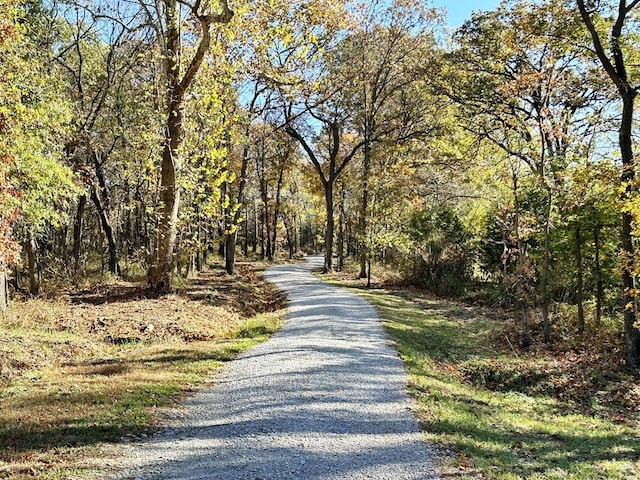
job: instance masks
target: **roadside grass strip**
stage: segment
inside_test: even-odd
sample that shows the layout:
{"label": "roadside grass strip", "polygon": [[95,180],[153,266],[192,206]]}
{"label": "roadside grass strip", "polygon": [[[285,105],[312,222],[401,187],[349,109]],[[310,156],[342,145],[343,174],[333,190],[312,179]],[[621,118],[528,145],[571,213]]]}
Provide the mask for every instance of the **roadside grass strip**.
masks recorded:
{"label": "roadside grass strip", "polygon": [[[454,304],[443,300],[421,298],[419,303],[405,299],[382,289],[356,289],[376,306],[383,320],[385,329],[392,337],[408,371],[410,392],[417,401],[417,414],[428,440],[442,447],[447,453],[441,466],[443,471],[454,470],[452,477],[462,479],[573,479],[577,480],[600,479],[622,480],[640,477],[640,441],[637,418],[620,418],[616,421],[595,415],[581,414],[580,409],[550,396],[524,394],[517,387],[490,391],[479,381],[468,381],[465,371],[483,372],[483,366],[494,375],[501,370],[511,373],[521,360],[514,351],[513,356],[497,352],[488,346],[487,335],[495,324],[489,319],[469,314],[469,309],[461,309]],[[540,359],[540,371],[544,372],[544,359]],[[526,376],[521,382],[531,381]],[[544,381],[542,374],[537,381]]]}

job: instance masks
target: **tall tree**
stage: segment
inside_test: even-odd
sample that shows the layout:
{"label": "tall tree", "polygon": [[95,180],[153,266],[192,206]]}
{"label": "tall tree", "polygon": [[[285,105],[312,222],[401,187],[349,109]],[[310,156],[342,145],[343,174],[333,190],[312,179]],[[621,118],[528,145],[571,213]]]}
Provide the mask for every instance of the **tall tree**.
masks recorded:
{"label": "tall tree", "polygon": [[13,160],[12,149],[11,129],[15,120],[13,108],[20,99],[20,92],[16,88],[14,78],[19,68],[19,60],[16,53],[16,48],[21,39],[17,26],[17,0],[10,0],[4,4],[0,14],[0,55],[3,60],[0,64],[0,310],[5,310],[8,302],[7,281],[7,272],[18,252],[18,246],[13,237],[11,226],[16,214],[15,197],[14,189],[8,176],[10,165]]}
{"label": "tall tree", "polygon": [[[200,68],[211,43],[211,25],[218,23],[228,23],[234,15],[226,0],[219,0],[220,13],[213,13],[209,5],[200,0],[196,0],[192,3],[180,3],[176,0],[163,0],[158,3],[157,17],[152,18],[161,47],[165,67],[167,111],[160,174],[159,214],[157,236],[148,273],[149,286],[158,293],[167,293],[173,291],[174,252],[176,241],[178,212],[180,201],[180,192],[178,187],[177,174],[179,152],[184,136],[183,120],[186,95]],[[197,29],[189,34],[197,39],[197,44],[191,58],[186,63],[184,56],[187,49],[184,45],[183,30],[185,26],[181,21],[184,12],[195,24]],[[150,8],[143,3],[144,8],[151,14]]]}
{"label": "tall tree", "polygon": [[[639,91],[640,79],[630,76],[627,61],[629,54],[625,49],[626,39],[634,34],[624,30],[635,11],[640,10],[640,0],[609,2],[586,2],[582,0],[576,0],[580,15],[590,34],[596,55],[607,75],[617,90],[622,106],[618,140],[622,165],[620,177],[624,188],[623,201],[627,202],[635,193],[634,182],[636,174],[632,135],[634,111],[634,103]],[[631,211],[626,208],[622,211],[621,247],[620,251],[623,288],[624,319],[626,347],[626,360],[628,365],[640,368],[640,326],[636,323],[637,311],[635,291],[633,228],[633,216]],[[613,20],[608,37],[595,26],[600,19],[611,13]],[[609,54],[606,49],[605,44],[609,43]]]}
{"label": "tall tree", "polygon": [[425,135],[430,129],[420,119],[429,103],[415,91],[415,85],[424,81],[432,70],[429,64],[438,58],[434,46],[433,34],[438,19],[436,11],[425,7],[423,2],[411,0],[397,0],[390,2],[376,1],[368,2],[360,26],[345,39],[337,56],[339,74],[349,86],[344,93],[345,103],[352,112],[354,126],[364,142],[361,174],[362,192],[360,219],[360,278],[366,278],[369,252],[366,245],[371,174],[375,153],[375,144],[384,141],[397,144]]}
{"label": "tall tree", "polygon": [[571,149],[579,147],[578,139],[585,135],[584,128],[592,127],[585,119],[592,113],[594,103],[597,99],[597,86],[589,79],[594,76],[586,67],[588,60],[575,45],[581,37],[580,24],[572,17],[560,1],[548,0],[538,5],[521,2],[504,2],[496,12],[475,15],[459,32],[462,47],[454,55],[456,64],[465,73],[454,78],[450,86],[449,95],[465,108],[461,109],[473,120],[466,127],[479,136],[493,143],[505,152],[528,167],[536,180],[543,199],[537,210],[541,240],[538,292],[545,341],[551,340],[550,292],[552,248],[551,241],[557,189],[556,176],[567,163]]}

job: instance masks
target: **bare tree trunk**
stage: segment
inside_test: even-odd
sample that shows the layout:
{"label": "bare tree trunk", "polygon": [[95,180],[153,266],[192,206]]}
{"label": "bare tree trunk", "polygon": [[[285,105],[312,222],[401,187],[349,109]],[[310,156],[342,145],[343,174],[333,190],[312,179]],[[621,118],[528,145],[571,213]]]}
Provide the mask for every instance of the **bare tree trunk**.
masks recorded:
{"label": "bare tree trunk", "polygon": [[576,246],[575,251],[577,274],[576,297],[576,301],[578,309],[578,324],[579,332],[583,333],[585,329],[584,300],[584,286],[583,273],[582,250],[582,239],[580,226],[576,226],[575,235]]}
{"label": "bare tree trunk", "polygon": [[38,295],[40,291],[40,275],[38,270],[37,257],[37,246],[34,237],[30,231],[27,235],[27,239],[24,245],[24,248],[27,256],[29,280],[30,289],[29,290],[30,294],[34,296]]}
{"label": "bare tree trunk", "polygon": [[277,228],[278,220],[280,215],[281,197],[281,192],[284,175],[284,168],[281,168],[279,174],[276,190],[276,194],[272,224],[271,257],[270,257],[272,261],[275,258],[277,242]]}
{"label": "bare tree trunk", "polygon": [[552,202],[552,195],[550,187],[546,187],[547,199],[547,203],[545,211],[544,251],[543,262],[540,282],[541,300],[541,306],[543,325],[544,342],[551,342],[551,324],[549,316],[549,307],[550,301],[549,290],[550,268],[550,255],[551,219],[550,221]]}
{"label": "bare tree trunk", "polygon": [[[512,184],[514,203],[514,212],[515,216],[514,223],[514,230],[517,247],[517,263],[519,267],[525,259],[525,251],[520,232],[520,207],[518,185],[518,176],[514,169],[512,173]],[[522,298],[524,293],[524,285],[527,279],[523,277],[522,281],[523,285],[523,292],[516,292],[516,309],[520,314],[520,345],[524,348],[528,348],[531,344],[531,338],[526,303]]]}
{"label": "bare tree trunk", "polygon": [[8,288],[7,273],[3,271],[0,271],[0,311],[5,312],[8,306]]}
{"label": "bare tree trunk", "polygon": [[595,256],[594,265],[596,280],[596,324],[600,325],[602,312],[602,304],[604,296],[604,292],[600,259],[600,240],[599,235],[601,226],[597,225],[594,228],[594,240]]}
{"label": "bare tree trunk", "polygon": [[339,210],[338,237],[337,235],[338,261],[338,268],[341,272],[344,268],[345,250],[345,236],[344,227],[345,205],[345,199],[346,193],[344,187],[342,183],[341,188]]}
{"label": "bare tree trunk", "polygon": [[[636,299],[634,293],[635,289],[634,264],[633,225],[633,216],[631,212],[625,209],[622,214],[622,235],[621,239],[622,247],[621,257],[623,263],[622,268],[624,315],[626,350],[626,361],[629,366],[640,367],[640,330],[636,324]],[[623,96],[623,109],[622,120],[619,135],[619,140],[622,157],[622,182],[626,187],[624,200],[626,201],[634,195],[635,165],[632,148],[633,144],[632,132],[634,101],[635,95],[629,94]]]}
{"label": "bare tree trunk", "polygon": [[245,205],[245,209],[244,232],[244,241],[242,245],[242,249],[245,259],[248,255],[249,235],[249,210],[247,205]]}
{"label": "bare tree trunk", "polygon": [[91,192],[91,197],[98,213],[103,232],[106,236],[109,258],[109,262],[108,267],[110,272],[116,275],[119,275],[120,271],[117,253],[117,247],[112,226],[108,217],[106,209],[98,192],[95,185],[92,185]]}
{"label": "bare tree trunk", "polygon": [[368,136],[368,122],[365,122],[365,140],[363,166],[363,181],[362,204],[360,223],[360,233],[361,237],[360,244],[360,269],[359,278],[369,278],[367,271],[367,266],[369,262],[369,248],[367,240],[369,195],[369,181],[371,166],[371,145]]}
{"label": "bare tree trunk", "polygon": [[258,246],[258,229],[259,219],[257,206],[257,202],[254,198],[253,209],[254,219],[253,226],[252,249],[253,254],[256,255]]}
{"label": "bare tree trunk", "polygon": [[74,240],[73,251],[74,269],[76,278],[80,269],[80,259],[82,236],[84,213],[87,201],[86,195],[79,195],[77,208],[74,223],[74,228],[73,232]]}
{"label": "bare tree trunk", "polygon": [[294,237],[295,233],[293,229],[292,221],[287,215],[283,215],[283,222],[285,226],[287,244],[288,252],[288,259],[292,259],[294,255],[295,241]]}
{"label": "bare tree trunk", "polygon": [[247,172],[249,160],[249,156],[248,147],[244,147],[240,175],[236,200],[236,205],[237,207],[232,220],[231,231],[227,236],[226,245],[225,270],[230,275],[234,274],[235,268],[236,247],[238,234],[238,223],[240,219],[240,215],[245,198],[245,191],[247,180]]}
{"label": "bare tree trunk", "polygon": [[323,271],[325,273],[331,272],[333,269],[333,247],[334,225],[333,189],[334,185],[332,181],[330,181],[325,184],[325,202],[327,218],[326,220],[325,239],[325,255]]}

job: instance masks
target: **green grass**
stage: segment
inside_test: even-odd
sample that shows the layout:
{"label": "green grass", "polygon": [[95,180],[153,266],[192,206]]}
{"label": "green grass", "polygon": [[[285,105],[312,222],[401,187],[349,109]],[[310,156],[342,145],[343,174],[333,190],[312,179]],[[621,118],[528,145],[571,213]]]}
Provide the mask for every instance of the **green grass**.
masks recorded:
{"label": "green grass", "polygon": [[[430,441],[456,452],[448,462],[456,468],[455,479],[556,479],[571,480],[639,478],[640,472],[640,440],[638,428],[632,421],[623,423],[587,415],[551,396],[524,394],[519,384],[544,381],[544,361],[535,371],[540,373],[539,378],[529,372],[523,377],[518,376],[520,359],[515,355],[500,354],[489,347],[485,336],[492,327],[490,320],[473,314],[470,310],[442,300],[421,300],[419,304],[399,297],[386,290],[357,290],[375,305],[383,318],[385,328],[395,341],[408,370],[410,393],[417,399],[417,414]],[[466,381],[465,372],[482,373],[483,368],[502,383],[499,391],[486,389],[484,383]]]}

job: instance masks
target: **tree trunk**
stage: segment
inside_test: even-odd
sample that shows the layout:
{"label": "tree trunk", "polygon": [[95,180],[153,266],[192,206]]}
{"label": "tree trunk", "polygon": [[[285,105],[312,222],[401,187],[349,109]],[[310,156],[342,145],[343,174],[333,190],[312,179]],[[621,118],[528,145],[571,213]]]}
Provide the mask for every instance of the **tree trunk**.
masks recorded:
{"label": "tree trunk", "polygon": [[[520,233],[520,208],[517,171],[512,171],[512,188],[514,203],[514,231],[517,248],[517,267],[521,266],[525,259],[525,248]],[[516,311],[520,313],[520,344],[522,348],[528,348],[531,344],[531,340],[526,302],[523,299],[526,288],[526,282],[529,280],[525,277],[521,279],[523,285],[522,292],[516,291]]]}
{"label": "tree trunk", "polygon": [[323,271],[325,273],[331,272],[333,269],[332,259],[333,261],[333,246],[334,222],[333,189],[334,185],[332,181],[328,181],[325,185],[325,203],[327,216],[325,234],[325,255]]}
{"label": "tree trunk", "polygon": [[247,180],[247,172],[249,160],[249,154],[248,147],[245,147],[243,151],[240,176],[236,201],[236,209],[230,226],[233,231],[232,233],[228,233],[226,247],[225,268],[226,272],[230,275],[234,274],[235,268],[236,247],[238,235],[237,228],[245,198],[245,191]]}
{"label": "tree trunk", "polygon": [[30,287],[29,291],[31,295],[35,296],[39,294],[40,290],[40,275],[38,270],[37,257],[37,246],[34,237],[30,231],[24,246],[27,257],[28,266],[29,282]]}
{"label": "tree trunk", "polygon": [[602,304],[604,296],[604,291],[601,268],[600,261],[600,240],[599,235],[601,226],[597,225],[594,228],[594,240],[595,256],[594,265],[596,281],[596,316],[595,320],[597,325],[599,325],[601,321],[602,309]]}
{"label": "tree trunk", "polygon": [[0,312],[5,312],[8,306],[8,290],[7,273],[3,271],[0,271]]}
{"label": "tree trunk", "polygon": [[367,268],[369,257],[369,246],[367,240],[368,218],[369,188],[369,181],[371,165],[371,146],[368,137],[368,133],[367,122],[365,122],[365,140],[363,164],[363,181],[362,206],[360,224],[360,233],[361,237],[360,244],[360,269],[359,278],[368,278]]}
{"label": "tree trunk", "polygon": [[154,258],[151,266],[149,280],[150,287],[158,293],[171,293],[173,289],[174,252],[177,235],[176,223],[178,215],[179,199],[179,190],[177,189],[175,163],[173,158],[179,144],[178,140],[181,133],[182,114],[176,111],[167,118],[167,128],[162,160],[160,188],[160,199],[158,228]]}
{"label": "tree trunk", "polygon": [[266,258],[266,239],[265,232],[266,226],[268,222],[267,221],[266,205],[263,205],[262,210],[260,216],[260,226],[259,230],[260,242],[260,259],[263,260]]}
{"label": "tree trunk", "polygon": [[77,208],[74,223],[73,235],[74,237],[73,251],[74,269],[76,278],[80,269],[80,259],[82,236],[84,213],[87,201],[86,195],[79,195]]}
{"label": "tree trunk", "polygon": [[[629,366],[640,367],[640,331],[636,325],[636,299],[633,293],[635,289],[634,267],[633,222],[633,215],[626,209],[622,215],[622,236],[621,240],[622,248],[621,256],[623,264],[622,268],[624,315],[626,350],[626,361]],[[633,144],[632,132],[634,101],[635,95],[630,92],[623,96],[623,108],[621,125],[619,133],[619,138],[622,160],[622,170],[621,181],[626,187],[623,200],[628,201],[634,193],[635,167],[632,148]]]}
{"label": "tree trunk", "polygon": [[550,188],[546,186],[547,202],[545,213],[544,250],[543,263],[540,282],[541,302],[544,342],[551,342],[551,324],[549,316],[549,306],[550,302],[549,293],[550,265],[550,254],[551,220],[552,193]]}
{"label": "tree trunk", "polygon": [[[584,23],[591,36],[596,54],[607,74],[615,85],[622,101],[622,113],[619,134],[619,142],[622,164],[621,182],[626,186],[623,195],[623,202],[627,201],[634,195],[635,165],[633,154],[633,139],[632,134],[635,97],[638,93],[638,88],[633,86],[629,80],[622,46],[625,42],[622,37],[625,21],[634,8],[638,7],[638,3],[620,1],[617,18],[614,22],[611,32],[610,45],[612,53],[612,60],[608,57],[596,27],[592,19],[592,12],[587,9],[584,0],[577,0],[577,4]],[[622,273],[626,361],[629,366],[640,367],[640,330],[636,325],[636,302],[633,293],[635,289],[634,268],[634,250],[632,233],[633,215],[625,209],[622,214],[621,245],[620,253]]]}
{"label": "tree trunk", "polygon": [[244,232],[244,241],[242,245],[242,251],[245,258],[248,256],[249,234],[249,210],[247,205],[245,205],[245,209]]}
{"label": "tree trunk", "polygon": [[584,283],[583,274],[582,251],[582,243],[581,230],[579,226],[576,226],[575,235],[576,246],[575,251],[577,274],[576,297],[576,301],[578,309],[578,324],[579,332],[583,333],[585,329],[584,300]]}
{"label": "tree trunk", "polygon": [[337,238],[338,258],[338,268],[341,272],[344,268],[345,251],[345,236],[344,227],[345,205],[345,193],[344,184],[342,184],[341,188],[339,210],[339,215],[338,234]]}
{"label": "tree trunk", "polygon": [[148,274],[150,287],[158,294],[169,293],[173,291],[174,252],[177,234],[177,223],[180,195],[176,179],[176,165],[179,147],[183,139],[183,122],[185,94],[196,76],[211,42],[210,27],[211,23],[228,23],[234,15],[226,0],[220,2],[221,14],[196,15],[201,28],[198,46],[186,69],[183,78],[180,71],[181,59],[181,34],[179,22],[178,0],[163,0],[164,19],[167,26],[164,38],[164,53],[168,108],[162,157],[159,199],[157,239]]}
{"label": "tree trunk", "polygon": [[271,259],[272,261],[275,257],[277,240],[277,229],[278,219],[280,215],[281,197],[281,192],[284,175],[284,168],[280,169],[276,190],[276,194],[273,217],[272,222]]}
{"label": "tree trunk", "polygon": [[98,193],[96,186],[92,184],[91,193],[91,197],[98,213],[103,232],[106,238],[108,246],[109,262],[108,267],[110,272],[118,276],[120,272],[117,252],[117,247],[112,226],[111,225],[106,209]]}

